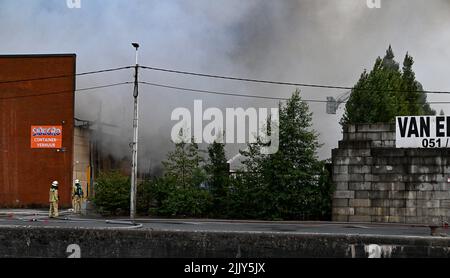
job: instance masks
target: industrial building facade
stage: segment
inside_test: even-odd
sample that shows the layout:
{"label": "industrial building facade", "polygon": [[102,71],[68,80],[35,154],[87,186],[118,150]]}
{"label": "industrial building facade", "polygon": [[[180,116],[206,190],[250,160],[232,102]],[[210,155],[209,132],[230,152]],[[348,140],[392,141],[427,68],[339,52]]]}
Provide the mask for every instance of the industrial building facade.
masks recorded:
{"label": "industrial building facade", "polygon": [[17,207],[48,206],[50,183],[55,180],[59,181],[60,202],[61,206],[70,206],[74,166],[74,102],[76,63],[76,54],[63,54],[59,55],[22,55],[0,56],[0,207]]}

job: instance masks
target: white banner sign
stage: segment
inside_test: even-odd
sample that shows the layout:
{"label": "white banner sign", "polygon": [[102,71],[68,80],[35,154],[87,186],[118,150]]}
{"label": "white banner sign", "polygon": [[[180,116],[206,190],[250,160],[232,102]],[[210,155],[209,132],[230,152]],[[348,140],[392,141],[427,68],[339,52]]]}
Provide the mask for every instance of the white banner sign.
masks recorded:
{"label": "white banner sign", "polygon": [[405,117],[396,117],[396,148],[449,148],[450,139],[450,117],[442,116],[409,116]]}

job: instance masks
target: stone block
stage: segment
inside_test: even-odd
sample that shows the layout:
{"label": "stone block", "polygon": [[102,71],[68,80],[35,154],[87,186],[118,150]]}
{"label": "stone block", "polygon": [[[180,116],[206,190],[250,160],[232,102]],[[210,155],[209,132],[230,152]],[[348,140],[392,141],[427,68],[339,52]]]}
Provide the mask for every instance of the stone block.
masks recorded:
{"label": "stone block", "polygon": [[356,125],[347,125],[343,127],[343,131],[347,133],[355,133],[356,131]]}
{"label": "stone block", "polygon": [[348,184],[348,189],[353,190],[361,191],[362,190],[371,190],[371,183],[369,182],[351,182],[349,183]]}
{"label": "stone block", "polygon": [[382,140],[382,136],[381,133],[375,132],[366,132],[362,133],[356,133],[356,140],[367,140],[376,141],[380,141]]}
{"label": "stone block", "polygon": [[428,200],[445,200],[450,199],[450,191],[417,191],[417,199]]}
{"label": "stone block", "polygon": [[404,200],[389,200],[389,206],[392,208],[405,208],[406,206],[406,199],[402,199]]}
{"label": "stone block", "polygon": [[384,140],[386,141],[382,141],[382,146],[384,147],[391,148],[395,148],[396,146],[396,140]]}
{"label": "stone block", "polygon": [[373,157],[365,157],[363,158],[364,164],[365,165],[372,165],[373,163]]}
{"label": "stone block", "polygon": [[349,183],[347,182],[335,182],[334,185],[335,185],[336,191],[348,191],[349,189]]}
{"label": "stone block", "polygon": [[349,216],[349,222],[371,222],[371,216],[353,215],[355,216]]}
{"label": "stone block", "polygon": [[374,178],[372,174],[364,174],[364,181],[368,182],[372,182]]}
{"label": "stone block", "polygon": [[442,168],[443,167],[424,164],[422,165],[411,165],[409,168],[409,173],[414,174],[421,174],[419,175],[426,174],[440,174],[442,170]]}
{"label": "stone block", "polygon": [[424,222],[422,218],[423,217],[411,216],[406,216],[405,219],[405,223],[410,224],[424,224]]}
{"label": "stone block", "polygon": [[443,177],[442,175],[434,174],[410,174],[407,176],[407,180],[410,182],[417,183],[428,183],[443,182]]}
{"label": "stone block", "polygon": [[417,206],[421,208],[440,208],[440,201],[438,200],[417,200]]}
{"label": "stone block", "polygon": [[409,160],[409,164],[414,165],[423,165],[438,166],[442,165],[442,158],[440,157],[428,157],[420,156],[418,157],[410,157]]}
{"label": "stone block", "polygon": [[435,187],[433,183],[406,183],[405,189],[407,190],[414,191],[433,191]]}
{"label": "stone block", "polygon": [[345,141],[345,137],[343,141],[339,141],[339,145],[338,145],[340,149],[370,149],[371,147],[371,141],[367,140],[360,141],[352,139],[351,138],[352,133]]}
{"label": "stone block", "polygon": [[365,181],[364,176],[363,174],[350,174],[349,176],[349,180],[347,181],[352,182],[363,182]]}
{"label": "stone block", "polygon": [[387,165],[398,166],[402,166],[408,163],[408,162],[407,158],[402,156],[396,157],[384,157],[377,156],[373,157],[373,165]]}
{"label": "stone block", "polygon": [[381,207],[374,207],[370,209],[370,215],[375,216],[389,216],[390,214],[389,208]]}
{"label": "stone block", "polygon": [[376,148],[384,147],[383,146],[383,141],[379,140],[375,140],[377,141],[370,141],[372,142],[371,147]]}
{"label": "stone block", "polygon": [[349,158],[349,163],[348,161],[347,165],[371,165],[373,160],[372,161],[372,157],[366,157],[357,156]]}
{"label": "stone block", "polygon": [[371,202],[370,199],[352,199],[350,200],[349,201],[349,206],[352,207],[359,208],[359,207],[363,208],[367,208],[371,206]]}
{"label": "stone block", "polygon": [[406,191],[405,195],[405,199],[409,200],[413,200],[417,199],[417,192],[415,191]]}
{"label": "stone block", "polygon": [[401,149],[383,148],[374,148],[371,153],[373,157],[380,157],[384,158],[397,157],[405,157],[406,153],[406,149]]}
{"label": "stone block", "polygon": [[389,216],[377,216],[372,215],[371,217],[371,221],[373,222],[380,223],[388,223],[389,221]]}
{"label": "stone block", "polygon": [[349,207],[349,199],[333,199],[332,203],[333,207]]}
{"label": "stone block", "polygon": [[356,134],[354,133],[344,133],[343,136],[343,141],[352,140],[356,140]]}
{"label": "stone block", "polygon": [[382,132],[381,135],[381,140],[384,141],[395,141],[396,139],[396,134],[393,132]]}
{"label": "stone block", "polygon": [[356,209],[355,207],[355,211],[354,214],[360,216],[370,216],[371,214],[371,208],[366,207],[368,208],[357,207]]}
{"label": "stone block", "polygon": [[389,193],[388,198],[393,199],[406,199],[407,193],[406,191],[386,191]]}
{"label": "stone block", "polygon": [[371,181],[376,182],[404,182],[404,178],[405,176],[401,174],[395,174],[387,173],[381,174],[373,174],[371,180]]}
{"label": "stone block", "polygon": [[390,206],[390,200],[388,199],[372,199],[371,201],[371,205],[374,207],[378,207],[389,208]]}
{"label": "stone block", "polygon": [[334,194],[333,198],[336,199],[354,199],[355,196],[355,192],[353,191],[336,191]]}
{"label": "stone block", "polygon": [[372,190],[389,191],[396,191],[405,190],[405,183],[399,182],[376,182],[372,183]]}
{"label": "stone block", "polygon": [[414,199],[410,200],[409,199],[405,200],[406,202],[406,208],[416,208],[417,206],[417,200]]}
{"label": "stone block", "polygon": [[377,123],[373,124],[357,124],[355,129],[356,131],[354,132],[395,132],[395,124]]}
{"label": "stone block", "polygon": [[405,216],[406,214],[406,208],[391,208],[393,207],[389,208],[389,215],[392,216]]}
{"label": "stone block", "polygon": [[348,157],[338,157],[334,155],[334,152],[333,154],[333,158],[332,156],[333,164],[334,165],[348,165],[350,162],[350,158]]}
{"label": "stone block", "polygon": [[333,174],[348,174],[349,172],[349,167],[346,165],[335,165],[337,166],[333,166]]}
{"label": "stone block", "polygon": [[334,174],[332,177],[333,182],[349,182],[350,180],[350,175],[346,174]]}
{"label": "stone block", "polygon": [[370,191],[369,194],[369,199],[388,199],[389,197],[389,191]]}
{"label": "stone block", "polygon": [[405,223],[405,216],[389,216],[389,221],[387,222],[392,223]]}
{"label": "stone block", "polygon": [[389,164],[383,165],[375,165],[377,164],[373,165],[371,170],[373,174],[405,174],[404,166],[402,165],[387,165]]}
{"label": "stone block", "polygon": [[433,190],[436,191],[445,191],[450,190],[450,183],[446,182],[441,182],[437,183],[433,183]]}
{"label": "stone block", "polygon": [[[440,200],[440,207],[444,209],[450,209],[450,200]],[[449,216],[450,218],[450,215]]]}
{"label": "stone block", "polygon": [[413,207],[408,207],[410,208],[406,208],[405,212],[405,216],[408,217],[416,217],[417,215],[417,208]]}
{"label": "stone block", "polygon": [[357,199],[369,199],[370,196],[370,192],[372,191],[354,191],[354,197]]}
{"label": "stone block", "polygon": [[371,173],[371,167],[366,165],[352,165],[348,167],[348,173],[351,174],[367,174]]}
{"label": "stone block", "polygon": [[428,209],[423,209],[417,210],[418,214],[418,216],[438,217],[445,216],[445,217],[448,215],[446,210],[438,208],[426,208]]}
{"label": "stone block", "polygon": [[334,215],[344,215],[348,216],[356,214],[354,208],[333,208],[332,213]]}
{"label": "stone block", "polygon": [[332,152],[332,157],[349,157],[349,150],[347,149],[333,149]]}
{"label": "stone block", "polygon": [[349,149],[348,154],[351,157],[366,157],[371,156],[371,150],[369,149]]}
{"label": "stone block", "polygon": [[444,156],[450,156],[450,153],[448,149],[434,149],[428,148],[430,149],[426,149],[420,148],[422,149],[406,149],[406,154],[407,156],[416,157],[434,157],[436,158]]}

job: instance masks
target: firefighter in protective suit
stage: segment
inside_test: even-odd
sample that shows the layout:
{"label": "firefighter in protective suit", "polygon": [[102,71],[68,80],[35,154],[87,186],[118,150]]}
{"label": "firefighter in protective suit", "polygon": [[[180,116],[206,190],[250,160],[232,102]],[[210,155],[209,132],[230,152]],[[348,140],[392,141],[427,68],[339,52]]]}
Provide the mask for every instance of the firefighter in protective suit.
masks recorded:
{"label": "firefighter in protective suit", "polygon": [[81,213],[81,203],[84,196],[82,186],[79,180],[77,178],[73,187],[72,194],[72,201],[74,213]]}
{"label": "firefighter in protective suit", "polygon": [[50,194],[49,198],[50,206],[49,216],[50,218],[54,218],[59,216],[58,209],[58,203],[59,199],[58,192],[58,185],[59,185],[58,181],[54,181],[50,189]]}

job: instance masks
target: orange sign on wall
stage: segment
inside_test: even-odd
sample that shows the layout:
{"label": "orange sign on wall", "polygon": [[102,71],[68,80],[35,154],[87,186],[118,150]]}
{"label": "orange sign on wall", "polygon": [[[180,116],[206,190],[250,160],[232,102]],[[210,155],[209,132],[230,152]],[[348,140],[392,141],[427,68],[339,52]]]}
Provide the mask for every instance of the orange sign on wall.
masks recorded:
{"label": "orange sign on wall", "polygon": [[31,149],[57,149],[62,148],[62,126],[31,126]]}

